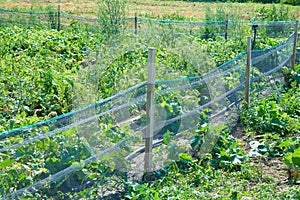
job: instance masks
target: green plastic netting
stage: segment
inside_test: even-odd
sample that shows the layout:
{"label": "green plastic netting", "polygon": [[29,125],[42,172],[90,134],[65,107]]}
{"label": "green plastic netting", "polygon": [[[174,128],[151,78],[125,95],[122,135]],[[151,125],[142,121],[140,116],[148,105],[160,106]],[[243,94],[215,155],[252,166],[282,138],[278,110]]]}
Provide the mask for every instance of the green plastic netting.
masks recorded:
{"label": "green plastic netting", "polygon": [[[116,177],[120,174],[124,174],[131,179],[139,180],[144,172],[144,146],[146,125],[147,65],[146,60],[144,65],[134,67],[129,75],[120,77],[119,82],[115,84],[115,94],[101,101],[93,103],[80,109],[85,103],[77,103],[85,99],[89,88],[74,88],[78,96],[73,111],[57,117],[21,128],[0,133],[0,154],[3,160],[8,157],[16,159],[25,155],[29,157],[35,153],[36,148],[46,148],[45,154],[41,155],[45,163],[44,172],[39,174],[30,174],[31,179],[21,186],[14,183],[5,186],[1,191],[1,197],[9,199],[27,195],[31,193],[48,193],[51,197],[53,185],[60,185],[63,192],[71,192],[78,191],[94,183],[103,181],[104,189],[100,195],[105,196],[114,188],[118,181]],[[201,71],[202,76],[190,76],[180,73],[166,63],[156,62],[157,72],[155,87],[155,122],[153,140],[154,145],[153,156],[154,171],[178,160],[180,154],[191,151],[190,142],[193,138],[195,130],[209,122],[210,127],[227,125],[229,115],[233,115],[235,109],[239,109],[239,103],[244,97],[246,52],[240,55],[218,67],[213,63],[206,60],[208,56],[199,44],[180,31],[177,26],[184,26],[190,29],[191,35],[198,31],[202,34],[201,26],[210,26],[216,30],[215,34],[223,35],[223,22],[203,23],[199,24],[168,21],[158,21],[159,25],[154,27],[141,25],[137,37],[130,31],[119,38],[114,38],[98,51],[100,58],[96,58],[96,53],[90,54],[100,61],[82,70],[82,76],[104,77],[102,69],[124,54],[136,49],[147,54],[147,46],[153,46],[163,48],[172,53],[178,55],[191,66]],[[251,91],[256,92],[267,91],[260,83],[272,80],[278,81],[282,76],[277,72],[284,66],[290,66],[293,47],[294,34],[291,34],[295,22],[272,22],[270,26],[265,23],[258,24],[262,31],[266,31],[271,37],[283,37],[288,38],[278,45],[268,49],[252,51],[251,86]],[[204,154],[212,149],[217,138],[213,135],[207,134],[200,153]],[[92,173],[97,167],[104,165],[101,172],[103,176],[99,178],[86,175]],[[58,148],[68,144],[77,146],[66,151]],[[126,83],[131,80],[132,87],[124,88]],[[75,20],[74,16],[65,15],[63,17]],[[97,79],[88,82],[92,85],[98,83]],[[287,25],[275,30],[279,23]],[[57,148],[57,155],[48,150]],[[31,166],[34,170],[37,163],[33,160]],[[22,13],[30,18],[31,13]],[[233,36],[236,32],[232,31],[229,35]],[[90,20],[91,27],[95,20]],[[24,167],[20,172],[28,170]],[[72,162],[67,162],[72,156]],[[48,13],[39,13],[44,16]],[[208,66],[205,71],[203,66]]]}

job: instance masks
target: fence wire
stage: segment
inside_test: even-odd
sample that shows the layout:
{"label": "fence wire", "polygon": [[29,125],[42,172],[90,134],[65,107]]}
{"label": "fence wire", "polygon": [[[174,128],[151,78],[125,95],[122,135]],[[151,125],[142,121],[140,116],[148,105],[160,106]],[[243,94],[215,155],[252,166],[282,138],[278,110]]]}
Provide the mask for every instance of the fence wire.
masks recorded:
{"label": "fence wire", "polygon": [[[175,28],[177,32],[184,32],[188,31],[190,34],[204,39],[220,37],[233,38],[240,40],[246,35],[250,34],[253,29],[253,25],[257,26],[257,39],[264,36],[276,38],[286,38],[293,30],[295,22],[293,21],[273,21],[269,22],[261,21],[251,21],[233,20],[207,21],[198,22],[192,21],[168,20],[164,20],[145,18],[138,17],[137,23],[138,31],[149,28],[154,25],[157,25],[163,27],[171,27]],[[83,29],[97,33],[100,31],[99,18],[90,18],[69,14],[62,11],[58,14],[58,11],[53,10],[46,12],[25,12],[12,10],[0,9],[0,26],[5,26],[9,24],[17,24],[28,27],[37,27],[62,30],[67,28],[79,26]],[[125,18],[123,21],[123,25],[125,29],[135,32],[135,18]]]}

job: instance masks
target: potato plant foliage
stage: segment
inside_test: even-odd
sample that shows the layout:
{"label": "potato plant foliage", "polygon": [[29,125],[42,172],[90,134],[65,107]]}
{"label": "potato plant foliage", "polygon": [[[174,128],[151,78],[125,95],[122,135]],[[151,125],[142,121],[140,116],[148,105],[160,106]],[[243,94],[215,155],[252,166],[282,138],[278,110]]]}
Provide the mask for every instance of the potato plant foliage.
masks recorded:
{"label": "potato plant foliage", "polygon": [[[286,83],[281,83],[279,88],[267,96],[251,95],[252,101],[249,105],[245,105],[240,111],[239,117],[243,126],[246,130],[246,134],[239,139],[231,134],[225,129],[217,134],[218,139],[212,151],[198,159],[185,154],[180,155],[180,161],[172,163],[171,165],[156,172],[157,180],[150,183],[146,182],[131,183],[125,195],[126,199],[168,199],[171,195],[175,199],[267,199],[296,199],[300,198],[299,179],[300,141],[299,140],[300,120],[299,83],[297,77],[298,71],[283,68],[283,72],[288,79]],[[202,126],[195,130],[195,136],[191,142],[192,148],[197,148],[197,144],[204,140],[204,134],[208,132],[207,124],[203,124]],[[272,166],[272,161],[277,161],[278,165],[275,170],[270,167],[265,170],[265,166]],[[299,69],[299,64],[295,69]]]}
{"label": "potato plant foliage", "polygon": [[62,114],[71,110],[72,104],[72,88],[74,84],[74,77],[84,58],[86,50],[94,47],[98,40],[91,34],[83,32],[79,33],[72,28],[61,32],[34,28],[28,29],[13,26],[0,29],[1,40],[0,44],[1,48],[1,56],[0,73],[1,81],[0,85],[1,91],[0,109],[1,113],[0,131],[14,128],[28,124],[40,119],[44,119]]}
{"label": "potato plant foliage", "polygon": [[[35,27],[29,28],[14,26],[8,26],[0,29],[0,132],[17,128],[31,124],[69,112],[83,104],[76,99],[74,89],[85,82],[79,80],[81,71],[88,70],[89,56],[91,51],[96,51],[106,42],[104,37],[94,32],[89,32],[74,24],[61,31],[49,30]],[[29,199],[43,199],[83,198],[94,199],[120,185],[128,190],[124,198],[133,199],[157,199],[177,195],[179,199],[194,198],[229,197],[236,198],[240,194],[233,188],[225,188],[221,185],[225,182],[224,173],[233,179],[242,177],[242,186],[246,185],[247,178],[259,179],[259,175],[253,173],[250,169],[248,157],[242,146],[241,142],[230,134],[229,130],[222,128],[212,153],[205,155],[197,160],[189,155],[184,154],[180,155],[181,161],[172,164],[167,168],[157,172],[159,179],[148,187],[148,183],[140,184],[127,182],[125,174],[117,173],[110,164],[110,158],[105,158],[108,165],[94,161],[71,175],[52,183],[43,189],[35,193],[22,194]],[[55,136],[47,138],[0,153],[0,197],[2,198],[19,189],[35,183],[72,165],[82,165],[83,160],[91,156],[92,152],[81,137],[77,133],[76,128],[72,128]],[[253,127],[250,131],[260,134],[267,132],[277,134],[281,137],[292,136],[299,133],[299,104],[295,104],[294,100],[299,102],[299,94],[298,85],[291,83],[285,93],[278,96],[270,96],[267,101],[254,102],[253,109],[246,109],[241,118],[246,126]],[[135,84],[131,82],[119,82],[122,77],[138,77],[141,81],[145,81],[145,72],[137,71],[135,67],[147,64],[147,50],[138,48],[130,50],[107,65],[101,68],[101,75],[96,82],[96,100],[104,99],[113,95],[119,89],[125,89]],[[225,40],[221,37],[206,40],[194,35],[192,39],[207,47],[207,52],[213,63],[219,65],[235,57],[245,49],[245,41]],[[157,58],[158,62],[180,73],[184,77],[200,75],[212,69],[208,67],[198,69],[180,55],[172,52],[165,48],[158,48]],[[99,124],[100,129],[104,132],[102,136],[96,136],[106,142],[107,147],[118,142],[133,130],[127,127],[116,129],[109,129],[114,122],[113,118],[106,124]],[[167,113],[169,118],[173,117],[181,112],[182,108],[180,103],[170,95],[157,100]],[[293,138],[289,138],[283,141],[278,140],[274,148],[272,142],[265,138],[264,144],[267,149],[268,155],[276,151],[280,155],[292,150],[288,149],[283,143],[295,142]],[[194,140],[190,142],[193,149],[197,150],[197,144],[202,142],[204,132],[210,131],[204,127],[196,127]],[[25,141],[22,135],[0,140],[0,148],[7,147],[12,143]],[[265,37],[260,46],[264,48],[280,42]],[[222,194],[215,196],[209,194],[215,186],[219,189],[224,190]],[[187,181],[182,179],[187,173],[194,177]],[[114,182],[112,189],[107,187],[103,189],[104,184]],[[166,128],[165,132],[173,130],[171,126]],[[174,177],[179,180],[175,183],[171,181]],[[167,80],[172,75],[165,74]],[[258,186],[257,191],[265,187]],[[196,191],[193,193],[186,192],[192,190]],[[82,185],[88,181],[89,185]],[[300,191],[295,187],[295,192]]]}

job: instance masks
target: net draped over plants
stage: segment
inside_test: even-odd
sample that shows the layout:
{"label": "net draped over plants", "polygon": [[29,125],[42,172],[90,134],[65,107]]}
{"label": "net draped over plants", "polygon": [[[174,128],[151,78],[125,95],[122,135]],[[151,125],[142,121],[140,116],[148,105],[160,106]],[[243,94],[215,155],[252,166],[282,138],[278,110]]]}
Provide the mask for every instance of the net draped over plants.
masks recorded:
{"label": "net draped over plants", "polygon": [[[225,20],[213,20],[201,22],[191,21],[169,20],[161,20],[138,17],[137,24],[139,30],[155,25],[159,25],[162,27],[171,27],[175,28],[177,32],[189,32],[189,34],[199,36],[204,39],[213,38],[220,36],[225,37],[226,33],[228,38],[241,38],[248,34],[251,34],[252,25],[258,25],[258,32],[268,37],[285,38],[294,28],[294,21],[250,21],[246,21],[233,19]],[[20,11],[0,9],[0,26],[5,26],[5,24],[15,24],[24,25],[28,27],[32,27],[36,26],[53,29],[61,28],[59,29],[65,29],[70,26],[76,28],[77,26],[93,32],[99,32],[99,25],[101,25],[98,18],[91,18],[73,15],[62,11],[58,14],[58,11],[52,7],[48,7],[45,12],[25,11]],[[135,17],[123,19],[123,24],[125,29],[134,31]]]}
{"label": "net draped over plants", "polygon": [[[146,26],[141,25],[137,36],[129,31],[120,36],[115,36],[102,45],[97,52],[91,52],[88,59],[92,61],[84,66],[79,70],[78,84],[74,86],[75,99],[73,111],[48,120],[17,129],[0,133],[0,153],[7,166],[14,164],[14,158],[21,158],[15,170],[16,174],[24,174],[25,184],[21,185],[14,181],[14,177],[2,177],[3,185],[1,192],[2,197],[10,199],[34,193],[38,194],[43,192],[51,195],[51,188],[56,184],[62,192],[70,192],[79,191],[96,183],[101,185],[100,196],[105,196],[111,193],[122,177],[137,180],[141,179],[144,172],[144,155],[147,123],[146,119],[147,73],[147,63],[148,47],[153,45],[157,50],[154,106],[153,161],[153,170],[160,169],[178,160],[182,153],[188,153],[192,152],[191,142],[195,140],[195,133],[204,126],[223,126],[228,124],[228,119],[239,106],[239,102],[244,99],[245,89],[245,70],[247,54],[245,52],[217,67],[212,58],[208,55],[206,47],[185,33],[185,28],[178,29],[178,25],[187,26],[179,23],[173,25],[163,23]],[[286,38],[279,45],[266,49],[252,51],[251,86],[251,92],[264,93],[269,91],[276,86],[276,81],[281,81],[280,69],[284,66],[290,66],[292,56],[294,35],[292,34],[294,22],[279,23],[287,25],[275,31],[275,26],[271,26],[272,31],[267,24],[259,24],[259,29],[264,30],[273,37],[279,37]],[[217,133],[207,133],[199,153],[203,155],[212,149],[217,139]],[[223,23],[218,26],[214,26],[208,23],[204,23],[209,33],[222,36]],[[99,91],[106,91],[107,97],[100,101],[94,102]],[[197,32],[198,26],[188,24],[191,32]],[[250,28],[243,33],[251,32],[251,24],[246,26]],[[200,30],[202,37],[205,32],[205,28]],[[37,162],[45,162],[42,168]],[[23,164],[22,159],[31,161]],[[229,31],[229,36],[235,33]],[[114,74],[113,78],[107,73]],[[268,84],[271,79],[273,84]],[[34,159],[34,155],[40,159]],[[242,39],[240,32],[238,36]]]}

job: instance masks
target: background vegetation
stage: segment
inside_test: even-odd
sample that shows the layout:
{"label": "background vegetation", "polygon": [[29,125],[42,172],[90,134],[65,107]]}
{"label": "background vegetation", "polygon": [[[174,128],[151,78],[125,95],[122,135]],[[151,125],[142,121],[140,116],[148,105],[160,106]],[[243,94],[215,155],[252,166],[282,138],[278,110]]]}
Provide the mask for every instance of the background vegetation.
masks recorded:
{"label": "background vegetation", "polygon": [[294,5],[300,5],[300,3],[296,0],[228,0],[230,1],[226,0],[219,0],[221,1],[217,0],[186,0],[184,1],[193,2],[238,2],[243,3],[247,2],[262,3],[282,3]]}
{"label": "background vegetation", "polygon": [[[215,11],[219,3],[215,2],[206,2],[204,1],[200,2],[178,1],[167,1],[147,0],[143,1],[127,0],[126,17],[134,17],[135,12],[139,13],[139,17],[164,18],[172,18],[172,16],[179,16],[189,20],[191,19],[198,20],[205,20],[205,15],[207,7]],[[62,0],[58,2],[61,6],[61,10],[68,13],[89,17],[97,17],[98,9],[97,1],[87,1],[79,3],[75,0]],[[278,7],[282,6],[278,4],[246,3],[230,2],[222,3],[231,11],[226,13],[236,13],[239,17],[239,19],[249,20],[257,10],[264,8],[269,9],[273,6]],[[46,7],[50,5],[57,9],[57,1],[49,1],[42,3],[36,0],[26,1],[18,0],[20,1],[12,0],[0,0],[0,7],[11,9],[15,9],[39,11],[45,10]],[[300,20],[300,7],[287,4],[286,5],[289,9],[291,14],[295,15]]]}

